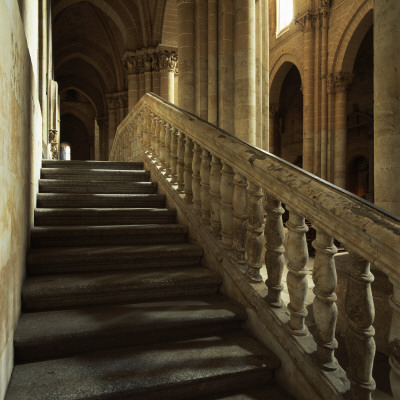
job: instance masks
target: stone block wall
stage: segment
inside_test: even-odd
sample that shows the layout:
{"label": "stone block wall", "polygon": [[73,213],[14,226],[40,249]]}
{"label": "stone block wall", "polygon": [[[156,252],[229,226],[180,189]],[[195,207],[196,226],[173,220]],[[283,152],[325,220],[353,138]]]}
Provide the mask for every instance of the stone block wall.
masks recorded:
{"label": "stone block wall", "polygon": [[[36,197],[42,149],[42,115],[39,101],[37,69],[38,50],[37,43],[33,36],[38,36],[38,15],[26,13],[21,15],[20,8],[24,2],[0,0],[0,94],[1,99],[0,116],[0,180],[1,184],[0,197],[0,399],[4,398],[5,393],[13,365],[13,335],[20,313],[20,290],[25,274],[26,251],[29,244],[29,233],[33,218],[33,210]],[[29,7],[38,7],[39,0],[28,0]]]}

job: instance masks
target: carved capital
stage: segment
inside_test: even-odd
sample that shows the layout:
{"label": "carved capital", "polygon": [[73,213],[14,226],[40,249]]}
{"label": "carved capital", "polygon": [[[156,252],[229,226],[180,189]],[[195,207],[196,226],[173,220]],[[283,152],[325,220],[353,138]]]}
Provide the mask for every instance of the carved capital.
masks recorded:
{"label": "carved capital", "polygon": [[128,74],[129,75],[133,74],[137,74],[139,73],[138,60],[137,56],[132,54],[126,54],[123,59],[123,64]]}
{"label": "carved capital", "polygon": [[299,24],[303,32],[308,32],[314,29],[316,19],[316,15],[309,12],[297,18],[295,22],[297,24]]}
{"label": "carved capital", "polygon": [[161,50],[159,55],[160,65],[159,63],[160,69],[161,70],[167,70],[171,72],[175,72],[176,74],[177,66],[177,62],[178,60],[177,53],[174,51],[165,50]]}
{"label": "carved capital", "polygon": [[138,50],[134,52],[132,51],[126,52],[123,58],[123,63],[128,75],[135,75],[142,74],[146,72],[157,72],[163,70],[168,70],[177,74],[177,63],[178,59],[177,48],[169,46],[160,45],[155,48],[150,48]]}
{"label": "carved capital", "polygon": [[341,71],[335,74],[335,92],[337,93],[342,92],[347,90],[352,81],[353,77],[354,76],[350,73],[349,73]]}

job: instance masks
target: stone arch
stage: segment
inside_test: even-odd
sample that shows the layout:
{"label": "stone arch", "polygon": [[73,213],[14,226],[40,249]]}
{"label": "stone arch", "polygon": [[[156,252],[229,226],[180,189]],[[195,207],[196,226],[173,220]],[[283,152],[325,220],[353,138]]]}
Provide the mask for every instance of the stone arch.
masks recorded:
{"label": "stone arch", "polygon": [[373,24],[373,0],[364,0],[362,1],[355,1],[352,6],[353,12],[350,12],[351,18],[342,31],[343,33],[340,38],[338,47],[337,47],[333,61],[330,70],[333,72],[337,72],[341,71],[346,72],[351,72],[355,61],[358,49],[366,33]]}
{"label": "stone arch", "polygon": [[302,83],[303,81],[303,70],[302,65],[299,65],[298,60],[302,59],[292,54],[288,53],[281,55],[273,66],[270,73],[270,91],[269,96],[270,100],[270,104],[278,104],[279,102],[280,91],[284,80],[287,74],[292,67],[295,66],[299,72]]}
{"label": "stone arch", "polygon": [[78,159],[85,160],[90,159],[90,150],[93,145],[93,137],[91,137],[89,132],[84,122],[80,118],[73,114],[69,113],[63,113],[60,124],[61,126],[61,132],[60,141],[69,143],[71,150],[71,159]]}
{"label": "stone arch", "polygon": [[57,70],[70,61],[75,59],[79,59],[93,67],[101,79],[101,87],[107,92],[113,91],[116,85],[111,82],[110,81],[109,77],[113,75],[105,60],[102,59],[102,57],[93,57],[93,55],[90,48],[84,52],[84,48],[80,49],[75,48],[67,51],[63,51],[64,56],[59,58],[58,62],[55,66],[56,71]]}

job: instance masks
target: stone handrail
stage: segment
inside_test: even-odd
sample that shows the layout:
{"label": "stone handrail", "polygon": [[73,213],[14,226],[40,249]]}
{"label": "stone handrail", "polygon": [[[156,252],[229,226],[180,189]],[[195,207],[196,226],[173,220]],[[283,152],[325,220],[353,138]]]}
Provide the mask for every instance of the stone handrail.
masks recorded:
{"label": "stone handrail", "polygon": [[[118,128],[110,156],[111,160],[144,160],[174,192],[179,193],[184,200],[185,207],[210,231],[224,255],[243,274],[241,278],[256,288],[261,284],[262,251],[265,237],[265,261],[268,277],[265,283],[269,291],[263,302],[256,305],[274,311],[284,308],[281,298],[283,270],[287,260],[287,285],[290,299],[287,309],[290,315],[287,322],[278,311],[276,320],[285,324],[289,333],[300,343],[312,337],[312,360],[322,372],[340,374],[342,386],[323,398],[337,398],[334,393],[349,393],[350,398],[369,399],[376,386],[371,372],[375,353],[374,332],[374,303],[372,297],[370,264],[388,276],[394,287],[391,303],[393,312],[390,340],[391,383],[394,398],[400,397],[400,270],[398,266],[400,258],[400,224],[398,218],[351,194],[269,153],[254,147],[218,128],[152,94],[145,94]],[[340,242],[350,254],[345,305],[348,322],[346,345],[350,364],[346,376],[339,366],[335,356],[337,345],[335,330],[337,318],[335,252],[334,238]],[[313,308],[316,328],[311,336],[305,323],[307,312],[305,305],[308,281],[306,232],[308,220],[317,231],[313,246],[316,252],[313,270],[314,294]],[[289,210],[288,233],[285,241],[282,204]]]}

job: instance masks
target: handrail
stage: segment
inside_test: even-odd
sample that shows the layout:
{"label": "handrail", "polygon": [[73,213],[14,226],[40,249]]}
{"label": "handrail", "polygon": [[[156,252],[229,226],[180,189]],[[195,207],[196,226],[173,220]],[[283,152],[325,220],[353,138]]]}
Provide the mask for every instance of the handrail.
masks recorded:
{"label": "handrail", "polygon": [[[288,326],[292,336],[310,336],[305,323],[306,312],[305,301],[307,289],[307,267],[308,253],[306,241],[306,218],[316,230],[316,238],[312,244],[316,252],[313,273],[315,299],[313,303],[316,328],[312,338],[316,344],[315,358],[322,371],[337,371],[338,365],[334,353],[337,346],[335,331],[337,316],[336,297],[335,238],[350,252],[350,262],[347,268],[347,293],[345,305],[349,326],[346,336],[350,365],[347,375],[351,383],[350,398],[368,398],[376,386],[372,377],[372,364],[375,350],[373,322],[374,310],[371,288],[372,276],[369,263],[387,275],[395,288],[391,301],[393,316],[390,337],[393,393],[400,383],[400,362],[396,344],[400,342],[400,275],[400,219],[368,202],[309,173],[267,152],[257,148],[149,92],[141,99],[118,128],[110,155],[111,160],[132,160],[146,158],[163,170],[177,190],[184,194],[187,205],[209,229],[235,264],[243,271],[247,282],[257,283],[263,281],[260,274],[263,233],[265,238],[268,295],[266,299],[271,309],[281,307],[282,275],[285,263],[283,252],[287,258],[287,283],[290,301],[287,307],[290,314]],[[285,243],[282,219],[283,205],[289,210],[288,233]]]}
{"label": "handrail", "polygon": [[347,248],[354,248],[362,250],[362,256],[395,280],[400,281],[400,270],[398,266],[400,258],[400,219],[367,201],[356,196],[295,166],[264,150],[256,148],[190,113],[183,110],[151,92],[144,96],[119,127],[111,154],[111,158],[118,146],[118,137],[145,107],[149,107],[160,117],[173,124],[178,130],[191,138],[209,152],[235,166],[235,170],[246,176],[251,177],[262,187],[268,187],[269,192],[289,207],[293,207],[308,220],[321,226],[329,234],[337,239]]}

